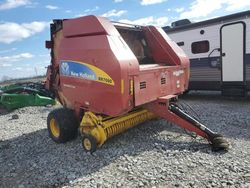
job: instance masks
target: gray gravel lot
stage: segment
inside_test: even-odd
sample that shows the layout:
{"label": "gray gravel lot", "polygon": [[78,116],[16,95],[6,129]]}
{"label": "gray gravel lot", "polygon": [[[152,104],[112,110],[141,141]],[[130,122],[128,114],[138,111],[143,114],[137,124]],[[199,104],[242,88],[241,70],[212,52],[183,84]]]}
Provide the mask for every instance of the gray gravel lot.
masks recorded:
{"label": "gray gravel lot", "polygon": [[[84,187],[208,187],[250,187],[250,96],[246,99],[235,99],[223,98],[217,93],[192,92],[190,95],[184,96],[181,100],[190,105],[199,115],[202,120],[208,127],[225,135],[231,143],[231,150],[226,153],[213,153],[203,138],[192,138],[181,129],[163,120],[156,120],[144,123],[124,133],[109,140],[97,151],[92,155],[85,153],[81,145],[80,137],[73,141],[65,144],[55,144],[48,136],[46,128],[46,117],[53,107],[29,107],[17,110],[13,112],[0,114],[0,187]],[[17,114],[19,119],[12,119],[12,114]]]}

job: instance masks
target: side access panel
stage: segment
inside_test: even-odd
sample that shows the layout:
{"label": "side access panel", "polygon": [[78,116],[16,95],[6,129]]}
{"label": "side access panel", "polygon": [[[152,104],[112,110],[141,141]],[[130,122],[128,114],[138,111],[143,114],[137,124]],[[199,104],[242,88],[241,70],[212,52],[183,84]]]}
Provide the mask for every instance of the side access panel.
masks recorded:
{"label": "side access panel", "polygon": [[134,88],[135,102],[135,106],[139,106],[156,100],[160,97],[166,96],[169,95],[179,94],[183,92],[187,86],[188,83],[185,69],[177,66],[170,66],[168,67],[164,66],[162,67],[156,67],[152,69],[148,68],[144,69],[145,70],[140,70],[140,74],[134,77]]}

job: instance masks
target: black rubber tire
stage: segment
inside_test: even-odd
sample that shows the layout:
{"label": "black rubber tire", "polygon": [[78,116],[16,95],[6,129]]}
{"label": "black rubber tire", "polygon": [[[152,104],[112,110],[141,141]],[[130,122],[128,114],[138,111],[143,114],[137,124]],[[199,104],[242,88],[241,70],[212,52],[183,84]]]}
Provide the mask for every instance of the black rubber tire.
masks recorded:
{"label": "black rubber tire", "polygon": [[[50,138],[57,143],[64,143],[73,139],[76,138],[79,125],[79,124],[75,116],[74,111],[69,109],[63,108],[58,108],[60,109],[56,109],[50,112],[47,118],[47,126]],[[59,136],[54,136],[52,132],[50,127],[50,123],[53,118],[56,122],[58,126],[59,132]]]}
{"label": "black rubber tire", "polygon": [[[96,137],[92,137],[94,136],[88,134],[84,134],[82,140],[82,145],[85,151],[88,152],[92,153],[96,151],[97,147],[97,142],[95,138]],[[85,144],[84,144],[86,140],[89,142],[90,146],[88,147],[87,148]]]}

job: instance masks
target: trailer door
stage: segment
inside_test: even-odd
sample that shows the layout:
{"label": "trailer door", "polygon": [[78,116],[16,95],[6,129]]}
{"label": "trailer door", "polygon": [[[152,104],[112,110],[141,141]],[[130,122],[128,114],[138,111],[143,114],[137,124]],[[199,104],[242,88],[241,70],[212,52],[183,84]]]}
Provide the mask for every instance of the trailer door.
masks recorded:
{"label": "trailer door", "polygon": [[222,82],[236,82],[240,83],[244,82],[244,65],[245,43],[245,26],[243,22],[237,22],[235,23],[227,24],[221,27],[221,48],[222,70]]}

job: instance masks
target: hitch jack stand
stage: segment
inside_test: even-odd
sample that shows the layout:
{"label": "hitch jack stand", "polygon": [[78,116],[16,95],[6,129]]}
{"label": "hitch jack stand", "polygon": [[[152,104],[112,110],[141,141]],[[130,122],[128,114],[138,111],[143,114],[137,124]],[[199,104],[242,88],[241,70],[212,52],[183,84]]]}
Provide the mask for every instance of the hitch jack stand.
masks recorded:
{"label": "hitch jack stand", "polygon": [[195,132],[198,135],[207,139],[212,148],[213,151],[228,150],[229,146],[229,142],[221,135],[212,131],[200,122],[191,116],[189,115],[179,107],[178,106],[175,102],[169,102],[169,101],[176,96],[170,96],[162,97],[157,100],[157,101],[150,103],[146,105],[146,108],[152,112],[156,115],[169,121],[191,132]]}

